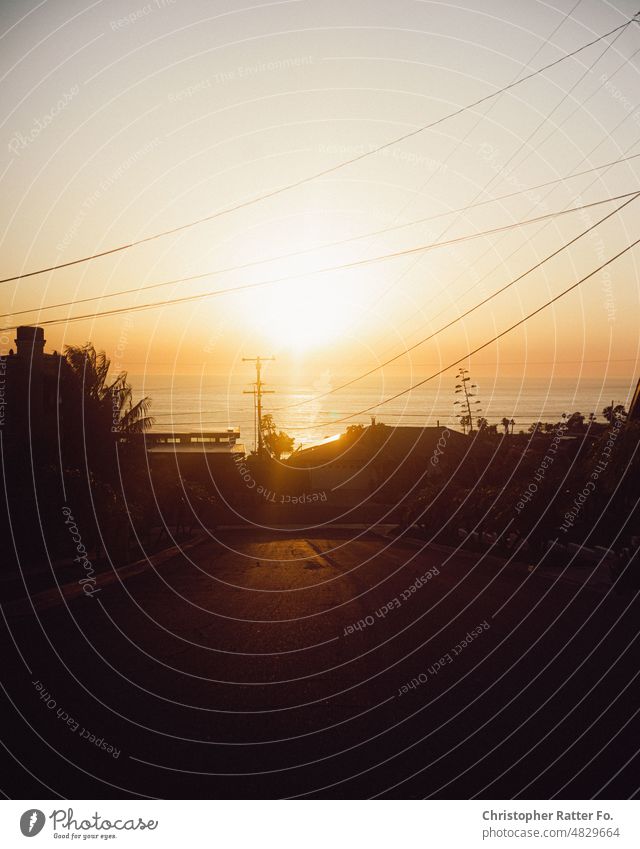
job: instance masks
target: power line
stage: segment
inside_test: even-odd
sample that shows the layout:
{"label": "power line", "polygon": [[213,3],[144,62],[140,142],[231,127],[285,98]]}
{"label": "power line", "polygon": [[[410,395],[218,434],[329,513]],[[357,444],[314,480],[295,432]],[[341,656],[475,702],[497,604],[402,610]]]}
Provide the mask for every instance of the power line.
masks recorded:
{"label": "power line", "polygon": [[[475,363],[481,366],[536,366],[543,365],[548,366],[626,363],[638,363],[639,357],[629,358],[588,359],[540,361],[529,360],[513,361],[494,360]],[[174,416],[197,415],[195,416],[214,414],[219,415],[225,413],[229,414],[229,418],[233,418],[232,413],[247,413],[247,407],[212,409],[199,409],[181,410],[176,408],[172,399],[171,411],[154,413],[154,418],[164,418]],[[182,393],[182,388],[178,386],[168,388],[146,387],[149,393],[164,391],[170,391],[178,395]],[[278,412],[288,408],[280,407],[273,410],[273,412]],[[432,361],[420,364],[423,366],[436,364]],[[551,384],[554,379],[550,379]],[[254,421],[247,419],[244,421]]]}
{"label": "power line", "polygon": [[[624,30],[620,30],[617,34],[593,62],[588,66],[580,77],[563,96],[559,103],[555,104],[538,125],[510,156],[506,163],[489,180],[476,194],[472,203],[478,200],[488,189],[497,178],[506,171],[509,165],[518,154],[531,140],[537,131],[547,122],[560,106],[623,34]],[[499,102],[499,98],[495,98],[491,103],[485,113],[481,115],[475,123],[458,142],[454,150],[449,156],[446,161],[456,152],[463,143],[487,117]],[[374,307],[383,300],[408,273],[421,261],[421,257],[416,257],[415,261],[397,277],[395,281],[378,297],[370,309]],[[550,37],[558,31],[576,7],[580,4],[581,0],[577,0],[574,5],[557,25]],[[458,222],[459,214],[438,235],[438,240],[442,239],[451,228]],[[426,188],[437,172],[434,172],[427,180],[420,192]],[[532,58],[537,56],[542,47],[540,46]],[[521,74],[520,70],[514,79],[518,79]]]}
{"label": "power line", "polygon": [[[633,191],[555,212],[546,213],[540,216],[443,241],[429,243],[378,256],[271,279],[219,290],[139,305],[135,305],[60,319],[38,321],[40,325],[47,326],[113,315],[125,312],[132,312],[202,299],[249,289],[267,286],[315,275],[347,269],[416,253],[428,251],[503,232],[556,217],[626,198],[632,198],[639,192]],[[61,308],[123,295],[131,294],[185,282],[190,282],[236,270],[241,267],[220,269],[128,290],[40,307],[36,307],[0,315],[0,318],[10,318],[35,312],[40,313],[46,310]]]}
{"label": "power line", "polygon": [[289,409],[319,400],[343,389],[367,377],[406,355],[406,354],[430,340],[466,317],[514,285],[576,242],[581,238],[621,211],[624,207],[631,203],[640,196],[640,192],[635,192],[631,198],[569,241],[535,264],[520,275],[434,332],[414,343],[403,351],[364,373],[320,395],[279,408],[274,411]]}
{"label": "power line", "polygon": [[[581,364],[600,364],[605,363],[636,362],[640,361],[640,356],[636,357],[622,358],[564,360],[540,361],[527,360],[515,361],[504,361],[499,359],[477,363],[483,365],[548,365]],[[178,387],[177,383],[170,387],[164,387],[146,386],[150,392],[163,392],[182,391],[182,387]],[[181,367],[195,365],[201,365],[201,361],[195,361],[186,363],[180,360]],[[177,374],[177,378],[197,376],[197,373],[189,372]],[[221,411],[229,410],[233,411],[237,408],[231,408],[223,407]],[[130,373],[135,376],[144,376],[143,374],[135,372]],[[229,385],[226,380],[221,386],[226,387]],[[295,390],[299,390],[300,386],[294,386]],[[436,361],[431,361],[426,364],[432,364]],[[191,387],[188,391],[192,391]],[[201,389],[201,386],[196,388]]]}
{"label": "power line", "polygon": [[503,366],[518,365],[541,365],[598,364],[638,362],[639,357],[633,358],[615,358],[588,360],[569,360],[537,361],[528,360],[520,361],[508,361],[496,360],[491,362],[477,363],[475,365],[499,365]]}
{"label": "power line", "polygon": [[624,23],[561,57],[497,90],[451,112],[429,123],[401,135],[383,144],[320,171],[278,188],[195,220],[119,246],[62,263],[1,279],[0,283],[12,282],[45,273],[54,271],[114,254],[168,235],[174,234],[274,197],[340,170],[433,128],[448,120],[476,107],[537,76],[594,45],[611,35],[626,28],[635,20],[636,15]]}
{"label": "power line", "polygon": [[[467,206],[404,223],[390,226],[356,236],[321,244],[317,246],[211,271],[201,274],[119,291],[55,304],[30,308],[5,314],[0,314],[0,318],[7,318],[46,310],[66,307],[150,290],[206,277],[239,271],[264,264],[291,258],[383,234],[423,223],[500,200],[547,186],[551,183],[564,182],[567,178],[560,178],[553,181]],[[546,214],[533,218],[469,235],[465,237],[458,237],[463,240],[474,238],[540,221],[548,218],[566,214],[603,203],[620,199],[624,194],[583,205]],[[572,175],[574,177],[640,157],[640,153]],[[452,241],[443,242],[438,241],[429,244],[435,246],[452,244]]]}
{"label": "power line", "polygon": [[[492,100],[487,109],[479,114],[475,122],[462,137],[458,139],[453,149],[424,182],[419,188],[417,194],[423,197],[425,191],[431,182],[455,155],[465,142],[496,107],[501,100],[502,94]],[[553,37],[570,17],[582,0],[577,0],[556,25],[552,31],[538,46],[527,62],[519,68],[511,81],[516,81],[532,63]],[[396,278],[373,302],[367,309],[368,314],[420,263],[422,258],[418,255]],[[492,178],[474,196],[467,208],[472,208],[476,201],[485,194],[494,179]],[[439,242],[446,234],[459,220],[460,215],[458,213],[436,237]],[[404,203],[402,208],[394,218],[394,222],[398,220],[404,210],[411,206],[414,198],[411,198]],[[620,30],[613,41],[609,43],[607,50],[621,36],[625,30]]]}
{"label": "power line", "polygon": [[[586,104],[596,95],[599,89],[596,89],[587,99],[562,120],[560,124],[555,126],[546,136],[542,143],[543,144],[559,129],[566,124],[569,119],[581,108],[585,108]],[[638,52],[637,49],[631,56],[627,58],[620,64],[612,75],[607,79],[611,80],[616,76],[625,65],[631,62]],[[604,52],[599,55],[598,57],[588,70],[592,70],[605,54],[615,43],[622,33],[621,31],[609,44]],[[466,294],[478,285],[493,273],[497,269],[497,265],[491,271],[484,274],[482,278],[466,290],[462,295]],[[615,131],[625,121],[628,116],[627,114],[608,134],[607,138],[613,137]],[[587,154],[582,158],[581,162],[589,161],[590,157],[600,145],[603,142],[600,142]],[[556,104],[556,106],[541,124],[538,125],[538,128],[544,124],[557,108],[561,104]],[[584,78],[585,74],[583,74],[578,82],[573,86],[567,94],[571,92],[580,81]],[[509,254],[508,259],[516,254],[521,249],[519,248]],[[489,253],[489,249],[480,256],[479,260],[481,260]],[[546,225],[539,229],[539,231],[535,235],[542,232],[546,229]],[[627,153],[633,146],[632,143],[623,153]],[[577,172],[574,168],[574,173],[570,176],[577,176],[578,173],[585,173],[583,172]],[[596,180],[592,180],[586,188],[590,188]],[[549,196],[550,192],[547,192],[544,199],[543,197],[540,202],[542,202]],[[485,190],[491,183],[494,178],[491,178],[488,184],[485,185]],[[508,161],[501,169],[500,173],[503,173]],[[434,297],[427,302],[426,306],[434,300]],[[453,282],[453,286],[460,277],[460,275]],[[565,94],[561,102],[565,102],[566,96]],[[518,150],[522,149],[523,145],[519,146]],[[499,245],[501,240],[497,240]],[[511,156],[509,162],[513,159]],[[441,315],[443,311],[437,314]],[[460,297],[455,300],[459,301]],[[440,237],[445,234],[443,232]],[[492,249],[496,249],[494,245]]]}
{"label": "power line", "polygon": [[638,245],[640,242],[639,238],[585,276],[507,328],[453,362],[428,377],[397,393],[360,411],[341,418],[308,426],[306,429],[313,429],[323,427],[328,427],[345,422],[357,416],[361,416],[410,392],[423,385],[463,362],[509,333],[563,297]]}
{"label": "power line", "polygon": [[[568,365],[604,364],[619,363],[639,363],[640,357],[623,358],[589,359],[540,361],[529,360],[513,361],[506,361],[499,359],[489,361],[477,362],[476,365],[487,366],[509,366]],[[159,413],[156,415],[198,415],[202,413],[225,413],[246,412],[246,407],[234,408],[223,407],[218,410],[204,410],[200,409],[184,411],[175,410],[175,413]],[[175,385],[171,387],[157,387],[147,386],[147,391],[151,393],[156,392],[163,392],[182,393],[183,387]],[[436,361],[432,361],[419,364],[420,366],[433,365]],[[286,407],[275,408],[273,412],[283,411]],[[299,391],[299,386],[294,388]],[[186,391],[191,392],[191,388]]]}

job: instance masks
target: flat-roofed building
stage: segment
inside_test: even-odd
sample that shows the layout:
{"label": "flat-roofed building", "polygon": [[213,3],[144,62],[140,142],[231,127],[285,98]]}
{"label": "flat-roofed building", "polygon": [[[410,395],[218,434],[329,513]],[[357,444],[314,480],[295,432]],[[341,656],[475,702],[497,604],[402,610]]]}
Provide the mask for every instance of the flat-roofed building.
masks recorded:
{"label": "flat-roofed building", "polygon": [[231,427],[224,430],[189,432],[169,432],[151,431],[144,435],[147,453],[151,455],[174,454],[178,455],[201,454],[229,456],[227,455],[244,455],[244,445],[239,443],[240,433],[239,428]]}
{"label": "flat-roofed building", "polygon": [[210,489],[221,490],[238,489],[239,482],[237,463],[245,457],[245,447],[240,441],[240,430],[236,426],[221,430],[186,432],[164,431],[149,431],[140,436],[144,441],[151,472],[171,474],[198,482]]}

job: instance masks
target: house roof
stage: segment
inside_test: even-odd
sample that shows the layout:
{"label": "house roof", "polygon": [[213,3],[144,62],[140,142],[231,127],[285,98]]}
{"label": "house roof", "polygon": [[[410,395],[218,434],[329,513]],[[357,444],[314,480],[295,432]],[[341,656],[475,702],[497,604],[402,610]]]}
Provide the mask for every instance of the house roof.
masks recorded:
{"label": "house roof", "polygon": [[344,433],[338,438],[295,452],[287,461],[288,465],[303,468],[338,462],[344,464],[360,465],[369,461],[377,454],[382,460],[395,462],[400,461],[410,455],[431,456],[436,449],[438,442],[443,436],[443,432],[447,431],[445,437],[447,441],[465,439],[461,433],[442,427],[390,426],[382,424],[365,427],[359,434]]}

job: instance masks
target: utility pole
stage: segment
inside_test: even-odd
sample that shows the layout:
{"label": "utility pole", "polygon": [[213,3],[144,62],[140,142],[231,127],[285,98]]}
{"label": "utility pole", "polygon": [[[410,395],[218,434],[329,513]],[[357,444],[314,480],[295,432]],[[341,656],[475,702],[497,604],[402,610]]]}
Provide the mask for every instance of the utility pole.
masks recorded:
{"label": "utility pole", "polygon": [[257,453],[259,458],[263,458],[264,450],[262,431],[262,396],[265,394],[273,394],[275,390],[265,390],[263,382],[261,378],[261,370],[263,362],[274,361],[276,357],[262,357],[258,356],[254,358],[247,358],[243,357],[243,362],[254,362],[256,366],[256,381],[252,390],[245,390],[242,394],[254,394],[255,432],[255,441]]}

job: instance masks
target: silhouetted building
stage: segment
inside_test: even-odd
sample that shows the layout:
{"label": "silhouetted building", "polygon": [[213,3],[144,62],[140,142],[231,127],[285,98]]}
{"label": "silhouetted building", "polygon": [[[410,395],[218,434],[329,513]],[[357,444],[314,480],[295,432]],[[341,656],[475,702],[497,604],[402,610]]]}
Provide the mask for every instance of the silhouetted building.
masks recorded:
{"label": "silhouetted building", "polygon": [[227,428],[226,430],[191,432],[171,432],[149,431],[142,435],[152,472],[172,473],[198,482],[207,487],[213,483],[225,489],[229,487],[238,488],[240,480],[236,464],[245,457],[244,445],[239,442],[240,432],[238,428]]}
{"label": "silhouetted building", "polygon": [[184,455],[195,454],[244,455],[244,446],[238,442],[240,432],[238,428],[229,427],[225,430],[215,431],[181,432],[168,432],[150,431],[144,435],[147,451],[151,455],[175,454]]}
{"label": "silhouetted building", "polygon": [[6,369],[5,383],[3,433],[7,444],[17,443],[33,444],[45,439],[56,439],[60,412],[60,387],[63,369],[67,367],[64,359],[56,352],[50,354],[44,353],[45,341],[43,327],[19,326],[16,332],[16,351],[10,350],[4,361]]}
{"label": "silhouetted building", "polygon": [[428,475],[437,475],[445,458],[453,452],[458,451],[466,444],[465,437],[458,432],[439,427],[388,426],[374,421],[370,426],[325,440],[320,444],[296,452],[289,457],[287,466],[308,469],[311,490],[331,491],[333,499],[350,503],[356,498],[372,497],[377,500],[393,501],[420,487]]}

